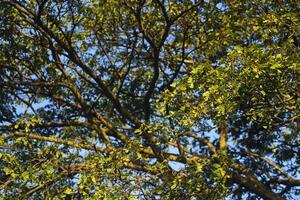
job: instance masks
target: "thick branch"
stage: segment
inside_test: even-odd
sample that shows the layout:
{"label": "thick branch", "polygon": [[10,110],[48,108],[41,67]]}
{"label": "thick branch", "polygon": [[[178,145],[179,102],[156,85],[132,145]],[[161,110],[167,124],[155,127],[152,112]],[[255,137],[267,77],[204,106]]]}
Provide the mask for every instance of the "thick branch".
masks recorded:
{"label": "thick branch", "polygon": [[[246,167],[240,164],[236,163],[232,163],[231,166],[234,169],[238,171],[238,173],[234,172],[231,175],[231,177],[232,181],[241,185],[246,188],[250,191],[261,197],[266,200],[284,200],[284,198],[273,192],[258,180],[257,179],[254,175],[249,172]],[[241,173],[245,175],[243,175],[239,174]]]}
{"label": "thick branch", "polygon": [[247,176],[242,176],[237,173],[233,173],[232,176],[232,180],[237,183],[243,186],[254,193],[266,200],[284,200],[285,198],[279,196],[275,193],[274,193],[270,190],[264,185],[257,180]]}
{"label": "thick branch", "polygon": [[25,137],[33,139],[36,139],[41,141],[52,142],[54,143],[67,145],[72,147],[77,148],[88,150],[93,150],[91,151],[97,150],[95,151],[99,152],[107,153],[107,150],[103,148],[97,147],[95,145],[91,144],[76,143],[76,142],[68,140],[66,140],[54,137],[49,137],[43,136],[33,133],[20,132],[16,132],[11,136],[20,137]]}
{"label": "thick branch", "polygon": [[295,179],[289,178],[291,179],[273,179],[269,181],[272,183],[276,183],[284,185],[291,187],[300,186],[300,179]]}
{"label": "thick branch", "polygon": [[219,143],[220,150],[226,152],[227,150],[227,128],[226,123],[222,123],[219,128],[220,130],[219,129],[220,135],[220,145]]}

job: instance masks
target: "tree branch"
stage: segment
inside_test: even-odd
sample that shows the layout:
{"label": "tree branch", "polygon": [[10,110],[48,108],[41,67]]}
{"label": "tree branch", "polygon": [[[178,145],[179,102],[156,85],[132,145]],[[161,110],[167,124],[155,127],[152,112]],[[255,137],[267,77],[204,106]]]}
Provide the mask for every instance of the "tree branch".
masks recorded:
{"label": "tree branch", "polygon": [[266,200],[284,200],[286,199],[282,197],[275,193],[274,193],[268,188],[257,180],[247,176],[241,176],[241,175],[237,173],[233,173],[231,177],[233,181],[243,186],[251,191],[257,195],[261,197]]}
{"label": "tree branch", "polygon": [[[257,179],[254,175],[249,172],[246,167],[238,163],[234,162],[231,165],[231,167],[239,172],[241,172],[239,173],[233,172],[231,173],[231,177],[232,181],[241,185],[248,189],[250,191],[263,198],[263,199],[270,200],[284,200],[284,198],[275,193],[271,190],[268,188],[258,180]],[[243,173],[245,175],[239,174],[241,173]]]}

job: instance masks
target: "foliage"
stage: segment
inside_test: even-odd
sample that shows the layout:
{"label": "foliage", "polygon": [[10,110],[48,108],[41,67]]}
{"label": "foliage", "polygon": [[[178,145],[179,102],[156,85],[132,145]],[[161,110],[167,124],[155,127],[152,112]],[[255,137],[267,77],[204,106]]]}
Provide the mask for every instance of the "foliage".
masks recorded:
{"label": "foliage", "polygon": [[2,0],[0,5],[0,196],[4,199],[207,199],[292,199],[299,195],[300,142],[299,57],[299,2],[292,0],[259,1],[255,0],[180,0],[104,0],[66,1],[30,0]]}

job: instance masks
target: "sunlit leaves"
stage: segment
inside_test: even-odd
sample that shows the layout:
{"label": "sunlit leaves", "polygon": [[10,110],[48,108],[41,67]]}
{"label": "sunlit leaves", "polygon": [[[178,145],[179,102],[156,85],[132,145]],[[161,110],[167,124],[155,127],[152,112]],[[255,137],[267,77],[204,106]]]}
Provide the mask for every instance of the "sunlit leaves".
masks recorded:
{"label": "sunlit leaves", "polygon": [[[0,185],[2,198],[57,199],[190,199],[196,198],[219,199],[229,195],[255,193],[255,198],[269,192],[273,195],[281,193],[288,198],[288,194],[296,194],[295,190],[273,181],[295,175],[299,165],[299,74],[299,23],[297,7],[295,1],[241,1],[237,0],[213,1],[161,1],[139,0],[121,1],[114,0],[98,1],[94,0],[80,1],[4,1],[0,3],[0,104]],[[241,175],[242,183],[234,179],[236,174]],[[250,188],[259,184],[262,188]],[[267,158],[276,163],[266,162]]]}

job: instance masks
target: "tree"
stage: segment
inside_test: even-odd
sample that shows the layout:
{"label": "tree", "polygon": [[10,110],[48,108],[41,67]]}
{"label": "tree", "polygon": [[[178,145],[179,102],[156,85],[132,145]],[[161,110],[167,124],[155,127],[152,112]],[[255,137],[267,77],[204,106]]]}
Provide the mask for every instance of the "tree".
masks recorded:
{"label": "tree", "polygon": [[106,0],[102,1],[46,0],[3,0],[0,4],[0,103],[0,195],[6,199],[207,199],[292,199],[299,195],[300,142],[299,133],[300,104],[299,95],[299,2],[291,0],[257,1],[225,0],[180,0]]}

